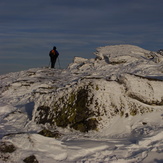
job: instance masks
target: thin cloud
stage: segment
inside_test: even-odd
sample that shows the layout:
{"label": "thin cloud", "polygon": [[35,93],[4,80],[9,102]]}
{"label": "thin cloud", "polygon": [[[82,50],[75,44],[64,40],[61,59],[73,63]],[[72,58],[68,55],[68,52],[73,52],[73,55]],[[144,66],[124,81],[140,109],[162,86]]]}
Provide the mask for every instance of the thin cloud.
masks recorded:
{"label": "thin cloud", "polygon": [[[163,12],[162,8],[163,2],[162,0],[139,0],[136,1],[126,0],[121,1],[117,0],[78,0],[80,1],[72,0],[57,0],[53,1],[49,0],[37,0],[33,1],[19,0],[6,0],[0,2],[0,59],[2,60],[6,58],[11,59],[23,60],[22,63],[26,60],[39,57],[42,61],[36,62],[34,66],[39,66],[46,57],[48,59],[48,52],[55,44],[61,53],[60,57],[67,66],[67,62],[72,60],[74,56],[78,55],[90,57],[97,47],[109,44],[120,44],[124,43],[137,45],[150,50],[156,50],[161,47],[163,42],[162,38]],[[28,68],[28,63],[26,67]]]}

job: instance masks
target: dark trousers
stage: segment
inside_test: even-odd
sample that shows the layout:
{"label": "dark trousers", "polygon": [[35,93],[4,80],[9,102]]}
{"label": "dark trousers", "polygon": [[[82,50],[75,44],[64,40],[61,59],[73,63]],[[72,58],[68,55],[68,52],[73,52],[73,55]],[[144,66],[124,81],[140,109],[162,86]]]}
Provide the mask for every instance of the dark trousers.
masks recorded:
{"label": "dark trousers", "polygon": [[51,57],[51,68],[55,68],[55,64],[57,59],[57,57]]}

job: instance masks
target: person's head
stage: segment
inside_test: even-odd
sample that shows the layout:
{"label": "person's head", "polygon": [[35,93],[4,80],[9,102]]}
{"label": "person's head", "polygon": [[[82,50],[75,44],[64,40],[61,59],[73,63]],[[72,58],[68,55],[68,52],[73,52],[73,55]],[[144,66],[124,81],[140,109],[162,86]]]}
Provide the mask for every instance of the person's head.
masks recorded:
{"label": "person's head", "polygon": [[56,46],[55,47],[54,45],[53,50],[56,50]]}

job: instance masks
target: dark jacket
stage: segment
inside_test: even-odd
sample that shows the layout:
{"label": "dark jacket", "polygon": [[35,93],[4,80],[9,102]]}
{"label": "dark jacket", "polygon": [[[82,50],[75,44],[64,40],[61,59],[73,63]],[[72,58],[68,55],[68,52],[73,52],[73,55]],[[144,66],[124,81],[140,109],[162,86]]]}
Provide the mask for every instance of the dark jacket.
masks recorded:
{"label": "dark jacket", "polygon": [[59,54],[57,50],[52,50],[49,52],[49,56],[50,56],[52,60],[52,58],[56,58],[60,55]]}

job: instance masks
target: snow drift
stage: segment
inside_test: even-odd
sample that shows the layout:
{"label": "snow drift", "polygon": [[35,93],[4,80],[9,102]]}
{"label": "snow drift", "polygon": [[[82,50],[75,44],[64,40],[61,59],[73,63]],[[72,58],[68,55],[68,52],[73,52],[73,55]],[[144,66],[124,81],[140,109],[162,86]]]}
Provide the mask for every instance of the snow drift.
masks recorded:
{"label": "snow drift", "polygon": [[[11,73],[0,76],[1,80],[0,88],[1,92],[0,104],[1,138],[2,148],[0,148],[1,153],[0,157],[2,161],[8,161],[13,160],[16,162],[26,161],[32,159],[36,159],[40,162],[50,162],[65,161],[80,162],[84,161],[109,162],[120,162],[159,161],[163,159],[160,154],[163,150],[162,138],[163,112],[163,56],[158,53],[149,51],[133,45],[118,45],[97,48],[94,59],[88,59],[77,57],[74,58],[74,62],[70,64],[68,68],[63,70],[55,70],[47,68],[37,68],[15,73]],[[3,151],[9,147],[13,148],[12,153]],[[45,150],[46,156],[42,158],[43,152]],[[54,150],[54,155],[49,149]],[[57,138],[47,138],[46,136]],[[85,146],[81,145],[86,142]],[[17,156],[13,156],[16,152]],[[133,152],[127,152],[128,150]]]}

